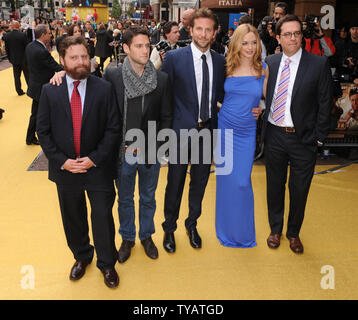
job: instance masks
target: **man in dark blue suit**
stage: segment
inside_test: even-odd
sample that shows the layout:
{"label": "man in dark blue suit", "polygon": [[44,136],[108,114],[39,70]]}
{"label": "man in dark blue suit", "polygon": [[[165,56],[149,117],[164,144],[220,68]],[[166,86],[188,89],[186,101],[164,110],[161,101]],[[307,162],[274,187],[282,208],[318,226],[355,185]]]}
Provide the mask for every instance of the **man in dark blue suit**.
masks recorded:
{"label": "man in dark blue suit", "polygon": [[[201,248],[201,239],[196,229],[197,221],[201,214],[202,201],[210,173],[212,149],[212,130],[217,127],[217,102],[223,100],[224,92],[223,86],[225,77],[224,57],[210,50],[210,45],[215,38],[218,27],[218,19],[212,11],[206,8],[202,8],[193,13],[190,25],[190,31],[192,38],[191,46],[168,52],[162,64],[162,70],[168,74],[172,90],[174,115],[173,120],[173,129],[177,134],[178,160],[181,154],[188,152],[189,157],[195,153],[199,152],[199,162],[195,164],[191,161],[189,200],[189,214],[185,224],[192,247]],[[177,223],[188,164],[170,159],[168,173],[164,207],[165,220],[162,225],[165,233],[163,244],[166,251],[171,253],[176,251],[174,233],[177,227]],[[179,135],[181,129],[196,130],[200,134],[202,130],[210,133],[210,147],[207,143],[204,148],[203,140],[193,141],[186,143]],[[210,161],[204,161],[205,151],[210,151]]]}

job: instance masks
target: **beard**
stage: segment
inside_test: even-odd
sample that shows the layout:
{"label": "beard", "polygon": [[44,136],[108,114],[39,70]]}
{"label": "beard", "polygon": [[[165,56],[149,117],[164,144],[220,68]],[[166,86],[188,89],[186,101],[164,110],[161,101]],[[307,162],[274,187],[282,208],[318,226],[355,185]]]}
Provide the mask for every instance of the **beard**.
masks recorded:
{"label": "beard", "polygon": [[193,38],[192,40],[197,47],[202,49],[206,49],[206,50],[210,48],[211,41],[203,41],[203,43],[201,43],[196,39]]}
{"label": "beard", "polygon": [[64,65],[64,69],[65,71],[72,79],[77,80],[81,80],[85,79],[89,77],[91,73],[91,67],[90,63],[86,64],[88,65],[84,64],[81,66],[77,66],[73,68],[69,68],[65,63]]}

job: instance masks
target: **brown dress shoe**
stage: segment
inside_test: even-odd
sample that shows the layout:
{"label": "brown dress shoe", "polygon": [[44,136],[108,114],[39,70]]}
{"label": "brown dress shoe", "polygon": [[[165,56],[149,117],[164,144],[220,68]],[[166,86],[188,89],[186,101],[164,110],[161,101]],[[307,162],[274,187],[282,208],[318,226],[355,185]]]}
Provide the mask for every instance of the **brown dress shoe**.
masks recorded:
{"label": "brown dress shoe", "polygon": [[70,275],[70,280],[74,280],[72,281],[78,280],[83,277],[84,273],[85,275],[85,270],[88,264],[89,263],[78,261],[76,261],[71,270]]}
{"label": "brown dress shoe", "polygon": [[302,254],[304,250],[301,242],[299,237],[291,237],[287,236],[288,239],[290,243],[290,248],[294,253],[298,254]]}
{"label": "brown dress shoe", "polygon": [[118,286],[119,282],[119,277],[115,269],[113,268],[109,269],[101,270],[104,277],[104,282],[108,288],[114,288]]}
{"label": "brown dress shoe", "polygon": [[144,240],[141,240],[141,242],[144,248],[146,255],[152,259],[157,259],[158,257],[158,250],[153,241],[151,237],[148,238]]}
{"label": "brown dress shoe", "polygon": [[135,241],[123,240],[120,248],[118,252],[118,259],[119,263],[124,263],[130,256],[131,252],[131,248],[135,245]]}
{"label": "brown dress shoe", "polygon": [[269,248],[276,249],[280,246],[281,233],[271,233],[267,239],[267,244]]}

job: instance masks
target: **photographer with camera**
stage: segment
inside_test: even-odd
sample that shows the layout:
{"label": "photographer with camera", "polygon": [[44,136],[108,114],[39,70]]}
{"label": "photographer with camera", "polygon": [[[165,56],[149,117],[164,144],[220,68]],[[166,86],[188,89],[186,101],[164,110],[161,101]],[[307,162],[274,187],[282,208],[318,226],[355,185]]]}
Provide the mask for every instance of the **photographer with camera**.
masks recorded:
{"label": "photographer with camera", "polygon": [[309,52],[317,55],[329,57],[334,55],[336,50],[332,40],[328,37],[325,36],[321,28],[319,18],[313,15],[307,15],[303,23],[303,33],[305,46],[305,50]]}
{"label": "photographer with camera", "polygon": [[177,22],[173,21],[169,21],[164,25],[163,30],[163,36],[165,40],[163,40],[156,44],[153,49],[150,58],[151,61],[154,65],[157,70],[161,69],[162,61],[165,56],[166,52],[170,50],[177,49],[177,44],[180,35],[179,30],[179,26]]}
{"label": "photographer with camera", "polygon": [[349,31],[350,35],[345,39],[342,39],[336,43],[336,54],[332,58],[332,65],[336,68],[336,72],[335,77],[339,78],[342,82],[353,82],[358,85],[358,19],[357,19],[351,22]]}
{"label": "photographer with camera", "polygon": [[267,55],[269,55],[281,52],[281,48],[276,38],[275,30],[277,22],[288,13],[288,5],[284,2],[278,2],[275,6],[273,16],[268,16],[264,17],[258,27],[258,31],[261,39],[266,49]]}

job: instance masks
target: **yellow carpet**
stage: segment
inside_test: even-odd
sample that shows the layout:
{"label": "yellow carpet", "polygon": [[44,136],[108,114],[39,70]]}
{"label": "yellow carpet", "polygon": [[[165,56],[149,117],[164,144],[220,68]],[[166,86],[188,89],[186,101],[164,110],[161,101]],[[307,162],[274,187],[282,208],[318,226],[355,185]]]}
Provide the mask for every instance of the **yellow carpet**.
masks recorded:
{"label": "yellow carpet", "polygon": [[[283,239],[280,248],[275,251],[268,248],[266,244],[269,228],[266,210],[265,170],[263,166],[254,166],[252,177],[255,197],[255,219],[258,246],[250,249],[226,248],[220,245],[215,235],[215,175],[211,175],[204,199],[202,216],[197,226],[203,240],[203,248],[199,250],[192,249],[185,233],[184,220],[187,214],[188,179],[186,184],[176,236],[177,252],[172,255],[165,252],[162,246],[163,203],[166,180],[167,168],[162,168],[157,193],[157,210],[155,218],[156,232],[153,238],[159,248],[159,259],[154,261],[146,257],[138,238],[130,259],[122,265],[115,264],[120,276],[120,286],[116,289],[108,289],[103,282],[103,277],[93,261],[83,278],[75,283],[68,279],[70,269],[74,261],[71,252],[67,247],[62,226],[55,184],[47,180],[47,172],[30,172],[26,170],[41,150],[39,146],[26,146],[25,138],[31,104],[31,100],[26,96],[19,97],[15,92],[11,68],[0,72],[0,107],[6,110],[0,124],[0,251],[0,299],[202,299],[358,299],[358,213],[357,209],[358,187],[358,165],[345,168],[340,172],[314,176],[301,235],[306,252],[299,257],[290,251],[287,239]],[[324,290],[327,276],[325,266],[331,266],[330,288]],[[118,230],[117,204],[113,211]],[[119,248],[121,242],[117,232],[116,243]],[[323,165],[316,170],[324,170]]]}

